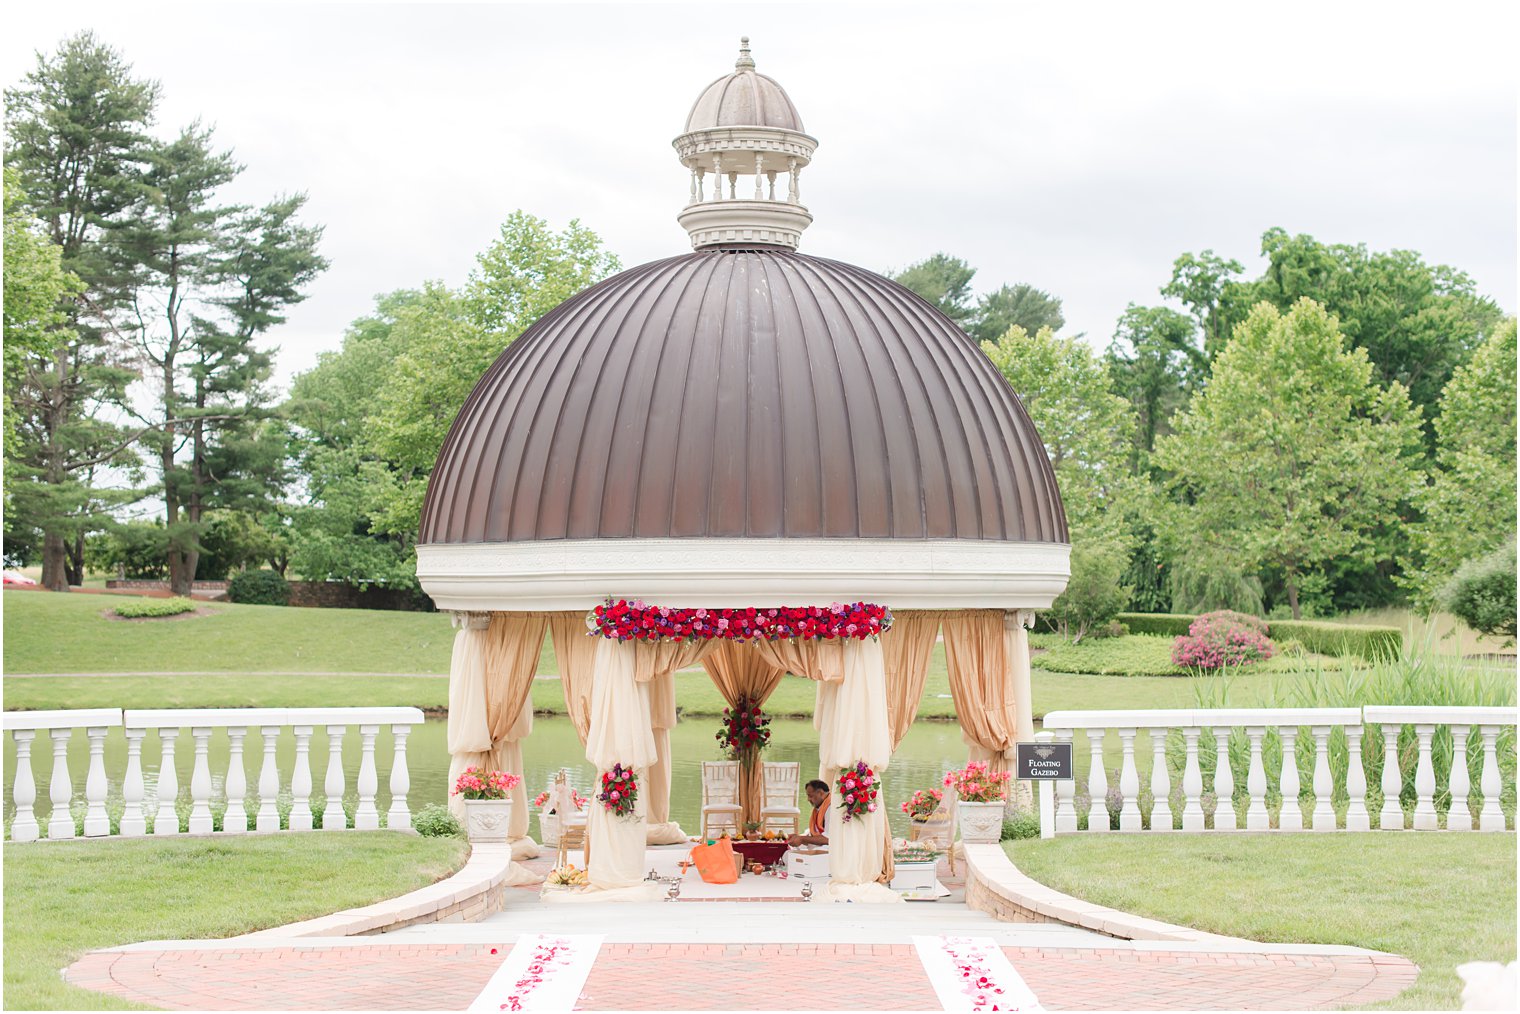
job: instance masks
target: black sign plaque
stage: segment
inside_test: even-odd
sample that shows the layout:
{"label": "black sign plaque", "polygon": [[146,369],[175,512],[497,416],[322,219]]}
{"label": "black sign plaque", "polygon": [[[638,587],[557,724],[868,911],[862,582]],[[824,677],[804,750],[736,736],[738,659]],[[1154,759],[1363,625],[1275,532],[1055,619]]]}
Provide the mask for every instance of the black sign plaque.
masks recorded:
{"label": "black sign plaque", "polygon": [[1029,743],[1021,742],[1017,744],[1017,778],[1027,780],[1070,780],[1074,778],[1073,748],[1072,743],[1041,742]]}

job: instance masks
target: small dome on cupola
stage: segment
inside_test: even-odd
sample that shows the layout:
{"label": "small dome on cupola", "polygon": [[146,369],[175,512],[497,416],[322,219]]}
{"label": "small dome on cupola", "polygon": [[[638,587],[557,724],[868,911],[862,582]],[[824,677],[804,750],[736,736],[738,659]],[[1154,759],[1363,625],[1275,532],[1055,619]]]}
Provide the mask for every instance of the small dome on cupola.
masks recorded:
{"label": "small dome on cupola", "polygon": [[715,81],[704,90],[689,113],[685,131],[672,142],[681,161],[690,173],[689,201],[677,219],[690,234],[694,249],[732,243],[761,244],[797,248],[802,231],[813,221],[800,201],[799,176],[817,148],[818,140],[803,132],[801,117],[784,90],[774,79],[756,72],[747,37],[743,39],[734,72]]}

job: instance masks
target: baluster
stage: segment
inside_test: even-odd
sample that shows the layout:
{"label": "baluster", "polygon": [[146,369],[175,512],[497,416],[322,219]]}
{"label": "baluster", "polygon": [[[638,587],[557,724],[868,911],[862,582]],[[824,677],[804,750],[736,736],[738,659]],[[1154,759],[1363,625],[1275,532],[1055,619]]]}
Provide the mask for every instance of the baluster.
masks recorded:
{"label": "baluster", "polygon": [[768,171],[766,175],[768,182],[768,200],[772,201],[776,201],[775,190],[775,184],[777,173],[774,171]]}
{"label": "baluster", "polygon": [[1497,741],[1501,727],[1482,724],[1479,728],[1484,754],[1480,785],[1483,798],[1479,819],[1479,831],[1504,831],[1505,820],[1500,804],[1502,781],[1497,759]]}
{"label": "baluster", "polygon": [[1122,798],[1120,817],[1120,831],[1139,831],[1143,829],[1142,816],[1138,803],[1140,790],[1138,773],[1135,762],[1134,751],[1135,727],[1117,730],[1121,740],[1123,757],[1119,785]]}
{"label": "baluster", "polygon": [[1201,831],[1205,829],[1204,815],[1201,804],[1202,784],[1202,776],[1198,756],[1198,744],[1201,730],[1195,726],[1182,729],[1185,741],[1186,757],[1183,779],[1184,805],[1181,828],[1185,831]]}
{"label": "baluster", "polygon": [[1216,762],[1213,786],[1216,798],[1216,807],[1214,817],[1214,830],[1238,831],[1238,816],[1234,808],[1233,798],[1235,786],[1229,755],[1229,743],[1232,730],[1228,728],[1213,729],[1216,745]]}
{"label": "baluster", "polygon": [[393,737],[393,761],[389,783],[391,802],[387,814],[387,828],[392,829],[409,829],[411,825],[407,797],[410,785],[406,749],[407,738],[411,730],[409,725],[393,724],[391,728]]}
{"label": "baluster", "polygon": [[227,731],[229,742],[229,761],[224,786],[227,803],[223,819],[223,833],[246,833],[248,829],[245,801],[247,793],[247,782],[243,750],[243,743],[248,727],[229,727]]}
{"label": "baluster", "polygon": [[210,804],[212,786],[209,765],[209,741],[212,729],[208,727],[191,727],[195,753],[190,787],[191,791],[192,807],[189,819],[189,832],[193,834],[211,833],[214,827]]}
{"label": "baluster", "polygon": [[48,824],[48,838],[53,839],[72,838],[77,836],[71,812],[73,789],[71,774],[68,767],[67,751],[73,732],[72,728],[50,730],[53,743],[54,764],[50,784],[50,795],[52,810]]}
{"label": "baluster", "polygon": [[[1055,785],[1056,795],[1055,828],[1057,834],[1076,832],[1078,828],[1078,818],[1074,806],[1075,784],[1074,780],[1058,780]],[[1069,729],[1059,729],[1054,731],[1057,742],[1068,744],[1073,742],[1073,732]]]}
{"label": "baluster", "polygon": [[89,748],[89,764],[86,785],[86,795],[87,809],[84,822],[84,836],[89,837],[109,836],[110,831],[109,818],[106,809],[107,781],[104,762],[104,747],[107,731],[106,727],[91,727],[86,729]]}
{"label": "baluster", "polygon": [[803,168],[799,165],[792,173],[792,187],[795,200],[794,203],[800,203],[800,174]]}
{"label": "baluster", "polygon": [[1262,755],[1262,745],[1266,727],[1254,726],[1246,729],[1250,744],[1250,756],[1247,783],[1249,802],[1246,818],[1246,830],[1269,830],[1270,820],[1265,801],[1267,781]]}
{"label": "baluster", "polygon": [[342,742],[347,725],[327,725],[326,729],[329,739],[329,761],[324,786],[326,804],[323,814],[324,830],[346,830],[347,820],[342,804],[346,786],[342,754]]}
{"label": "baluster", "polygon": [[1422,724],[1415,726],[1418,739],[1418,757],[1415,781],[1417,799],[1414,815],[1414,828],[1418,830],[1437,830],[1440,825],[1434,803],[1434,793],[1436,785],[1431,749],[1434,725]]}
{"label": "baluster", "polygon": [[721,200],[723,196],[722,185],[721,156],[715,153],[712,162],[713,166],[712,171],[714,177],[713,192],[713,200]]}
{"label": "baluster", "polygon": [[361,762],[358,780],[359,799],[355,817],[355,830],[378,830],[379,822],[375,799],[378,784],[375,759],[375,744],[379,729],[379,725],[360,725],[362,747]]}
{"label": "baluster", "polygon": [[1151,736],[1153,756],[1150,785],[1153,796],[1153,806],[1150,816],[1150,830],[1155,831],[1173,831],[1172,814],[1169,801],[1170,787],[1170,775],[1167,767],[1166,742],[1169,730],[1162,728],[1153,728],[1150,732]]}
{"label": "baluster", "polygon": [[738,171],[733,171],[728,173],[729,191],[729,200],[737,200],[737,185]]}
{"label": "baluster", "polygon": [[258,784],[260,804],[255,823],[256,831],[278,831],[280,827],[277,800],[279,785],[276,751],[280,726],[265,726],[257,728],[261,736],[263,748],[263,757]]}
{"label": "baluster", "polygon": [[1088,831],[1093,832],[1105,832],[1110,830],[1110,817],[1106,802],[1108,784],[1103,759],[1103,747],[1107,729],[1088,729],[1090,752],[1089,792],[1091,804],[1088,816]]}
{"label": "baluster", "polygon": [[13,790],[13,800],[15,804],[15,814],[11,829],[11,840],[17,842],[36,841],[39,836],[39,827],[35,819],[34,805],[36,798],[36,787],[31,765],[31,749],[35,736],[35,730],[14,730],[13,737],[16,747],[16,774]]}
{"label": "baluster", "polygon": [[1278,824],[1280,830],[1300,831],[1304,829],[1300,798],[1301,787],[1296,750],[1297,727],[1279,727],[1282,755],[1279,787],[1282,798]]}
{"label": "baluster", "polygon": [[690,191],[688,205],[695,204],[699,201],[698,192],[698,174],[696,170],[692,170],[690,176]]}
{"label": "baluster", "polygon": [[763,200],[764,196],[763,185],[763,156],[758,152],[755,156],[755,178],[754,199],[757,201]]}
{"label": "baluster", "polygon": [[789,187],[788,202],[794,204],[799,203],[798,173],[799,175],[798,161],[794,156],[788,160],[788,183]]}
{"label": "baluster", "polygon": [[1448,785],[1451,800],[1447,815],[1447,829],[1454,831],[1471,831],[1474,827],[1474,815],[1470,798],[1471,784],[1468,766],[1468,741],[1471,727],[1464,725],[1459,726],[1453,725],[1450,729],[1453,745],[1452,759]]}
{"label": "baluster", "polygon": [[1348,754],[1347,784],[1348,804],[1346,819],[1346,831],[1370,831],[1370,820],[1367,804],[1367,784],[1364,767],[1363,754],[1364,727],[1356,729],[1357,735],[1353,736],[1353,727],[1347,725],[1344,729],[1347,742]]}
{"label": "baluster", "polygon": [[1384,758],[1380,787],[1383,796],[1379,826],[1381,830],[1403,830],[1405,820],[1400,798],[1402,779],[1399,763],[1398,741],[1401,727],[1393,723],[1385,723],[1381,726],[1384,743]]}
{"label": "baluster", "polygon": [[1315,805],[1312,814],[1312,830],[1317,831],[1333,831],[1337,828],[1332,798],[1333,782],[1328,759],[1329,726],[1312,726],[1311,730],[1315,743],[1315,764],[1312,784],[1315,795]]}
{"label": "baluster", "polygon": [[145,797],[145,789],[141,763],[141,747],[146,734],[146,728],[125,728],[124,733],[127,745],[127,762],[123,788],[124,811],[120,821],[120,833],[124,836],[136,837],[146,834],[146,815],[142,804]]}
{"label": "baluster", "polygon": [[293,726],[296,747],[295,762],[291,784],[293,799],[288,824],[290,831],[311,831],[313,826],[313,816],[310,806],[312,780],[309,759],[309,748],[313,727],[309,725]]}
{"label": "baluster", "polygon": [[705,201],[705,170],[698,167],[695,171],[695,188],[696,204]]}
{"label": "baluster", "polygon": [[161,745],[161,757],[156,790],[157,806],[153,831],[154,835],[174,835],[179,833],[178,815],[175,806],[178,794],[177,770],[175,763],[175,747],[179,730],[175,728],[159,728],[158,733]]}

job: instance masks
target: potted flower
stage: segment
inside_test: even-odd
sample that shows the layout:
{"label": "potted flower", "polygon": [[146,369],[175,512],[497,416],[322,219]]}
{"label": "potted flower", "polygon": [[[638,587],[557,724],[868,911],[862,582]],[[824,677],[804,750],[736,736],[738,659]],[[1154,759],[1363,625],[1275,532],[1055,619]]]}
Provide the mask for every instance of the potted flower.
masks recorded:
{"label": "potted flower", "polygon": [[506,842],[511,809],[510,791],[521,782],[520,777],[506,772],[490,771],[470,766],[459,776],[453,791],[463,797],[466,814],[467,839],[472,842]]}
{"label": "potted flower", "polygon": [[945,787],[955,792],[959,801],[957,807],[957,818],[962,841],[968,844],[996,843],[1000,838],[1008,782],[1012,776],[1007,772],[992,770],[987,762],[975,761],[967,764],[965,768],[949,772],[944,779]]}
{"label": "potted flower", "polygon": [[927,822],[938,807],[943,798],[943,794],[939,789],[917,789],[911,798],[900,805],[901,811],[910,816],[910,821],[921,824]]}

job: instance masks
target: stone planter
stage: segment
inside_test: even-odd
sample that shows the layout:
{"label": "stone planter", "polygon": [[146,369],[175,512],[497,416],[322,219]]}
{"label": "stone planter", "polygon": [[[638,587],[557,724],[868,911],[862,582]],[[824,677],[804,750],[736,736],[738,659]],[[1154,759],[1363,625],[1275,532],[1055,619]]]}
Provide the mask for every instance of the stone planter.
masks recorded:
{"label": "stone planter", "polygon": [[894,876],[890,884],[890,889],[894,891],[916,893],[923,892],[933,895],[937,881],[936,871],[937,860],[916,862],[899,862],[895,864]]}
{"label": "stone planter", "polygon": [[962,841],[966,844],[979,844],[996,843],[1000,841],[1005,804],[1002,800],[988,803],[975,803],[960,801],[957,804],[957,819]]}
{"label": "stone planter", "polygon": [[491,800],[466,800],[464,802],[466,813],[466,828],[468,840],[472,842],[491,843],[501,843],[507,840],[511,809],[511,799]]}

